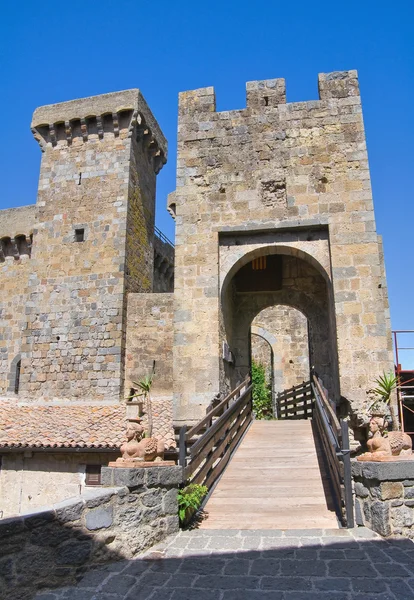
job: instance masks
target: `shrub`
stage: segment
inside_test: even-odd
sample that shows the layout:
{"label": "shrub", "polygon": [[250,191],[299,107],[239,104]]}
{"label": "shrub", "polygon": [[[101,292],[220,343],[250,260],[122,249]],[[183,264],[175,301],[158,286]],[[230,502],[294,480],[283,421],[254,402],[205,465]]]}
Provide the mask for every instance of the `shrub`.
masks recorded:
{"label": "shrub", "polygon": [[200,507],[203,499],[208,491],[208,487],[198,484],[189,484],[189,485],[178,491],[178,503],[180,524],[185,524],[196,510]]}
{"label": "shrub", "polygon": [[272,397],[266,378],[265,368],[262,364],[256,363],[253,359],[252,364],[252,392],[253,410],[257,419],[264,419],[269,420],[273,418]]}

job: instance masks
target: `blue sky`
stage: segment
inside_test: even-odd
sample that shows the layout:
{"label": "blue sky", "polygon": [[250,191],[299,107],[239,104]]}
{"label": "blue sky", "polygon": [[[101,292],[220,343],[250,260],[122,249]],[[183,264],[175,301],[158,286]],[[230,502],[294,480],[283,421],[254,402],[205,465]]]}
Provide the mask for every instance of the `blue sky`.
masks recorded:
{"label": "blue sky", "polygon": [[172,239],[175,225],[165,210],[166,195],[175,188],[177,101],[178,91],[215,85],[218,110],[242,108],[245,104],[245,81],[281,77],[286,78],[288,102],[317,99],[317,73],[358,68],[359,73],[372,179],[378,232],[383,234],[393,328],[414,328],[414,275],[412,244],[413,239],[414,121],[413,117],[414,73],[413,9],[408,1],[386,2],[366,0],[278,2],[174,1],[47,0],[12,2],[5,0],[0,24],[1,106],[2,123],[0,208],[35,203],[41,151],[30,133],[31,115],[36,106],[133,87],[141,88],[169,142],[169,160],[158,178],[157,207],[157,225]]}

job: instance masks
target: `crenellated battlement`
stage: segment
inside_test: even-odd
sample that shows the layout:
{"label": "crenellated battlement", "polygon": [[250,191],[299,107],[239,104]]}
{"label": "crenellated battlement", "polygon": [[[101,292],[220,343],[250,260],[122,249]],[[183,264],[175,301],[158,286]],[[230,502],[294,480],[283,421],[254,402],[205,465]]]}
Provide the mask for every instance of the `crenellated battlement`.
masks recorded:
{"label": "crenellated battlement", "polygon": [[[246,82],[246,110],[253,112],[265,111],[269,109],[274,109],[281,105],[286,104],[286,84],[283,78]],[[334,100],[338,101],[351,96],[359,96],[359,88],[357,70],[349,70],[318,74],[319,101]],[[214,87],[208,87],[179,93],[179,115],[183,116],[202,113],[211,113],[216,112],[216,99]],[[299,104],[314,105],[315,101],[305,102]]]}
{"label": "crenellated battlement", "polygon": [[90,141],[98,141],[110,138],[118,138],[135,137],[136,141],[143,143],[149,157],[153,162],[155,172],[158,173],[166,162],[167,156],[167,142],[139,89],[132,89],[121,92],[106,94],[40,107],[34,111],[31,127],[34,136],[43,151],[48,147],[59,148],[66,146],[79,146]]}

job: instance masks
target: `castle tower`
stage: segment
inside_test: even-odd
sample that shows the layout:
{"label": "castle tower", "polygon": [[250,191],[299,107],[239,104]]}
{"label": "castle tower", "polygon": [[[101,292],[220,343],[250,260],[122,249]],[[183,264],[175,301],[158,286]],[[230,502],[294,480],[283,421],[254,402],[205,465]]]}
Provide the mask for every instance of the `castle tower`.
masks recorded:
{"label": "castle tower", "polygon": [[43,151],[42,156],[30,272],[27,290],[26,319],[22,336],[19,399],[34,400],[76,399],[90,401],[117,401],[122,391],[125,331],[126,296],[128,292],[152,292],[153,244],[156,176],[166,160],[166,141],[139,90],[133,89],[38,108],[33,115],[32,130]]}

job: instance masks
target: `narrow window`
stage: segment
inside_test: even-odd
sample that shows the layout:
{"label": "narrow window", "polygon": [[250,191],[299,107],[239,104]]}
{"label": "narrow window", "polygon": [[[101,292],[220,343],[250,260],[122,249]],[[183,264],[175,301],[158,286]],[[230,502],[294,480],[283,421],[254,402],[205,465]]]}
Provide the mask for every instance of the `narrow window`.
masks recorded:
{"label": "narrow window", "polygon": [[85,475],[86,473],[85,484],[87,486],[92,486],[101,485],[101,465],[86,465]]}
{"label": "narrow window", "polygon": [[85,233],[85,229],[83,228],[78,228],[80,229],[75,229],[75,241],[78,242],[82,242],[84,241]]}
{"label": "narrow window", "polygon": [[17,395],[19,391],[20,376],[21,366],[21,360],[19,360],[16,365],[15,378],[15,386],[14,390]]}

